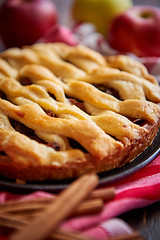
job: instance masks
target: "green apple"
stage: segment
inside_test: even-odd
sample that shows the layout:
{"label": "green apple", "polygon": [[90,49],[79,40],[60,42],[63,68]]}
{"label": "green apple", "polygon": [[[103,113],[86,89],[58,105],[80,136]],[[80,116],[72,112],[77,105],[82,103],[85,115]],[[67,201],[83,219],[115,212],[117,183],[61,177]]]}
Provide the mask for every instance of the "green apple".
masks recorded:
{"label": "green apple", "polygon": [[101,34],[106,35],[108,31],[110,24],[114,17],[123,12],[127,9],[132,6],[132,0],[75,0],[73,1],[72,10],[72,16],[74,21],[81,22],[88,22],[93,23],[96,27],[98,32],[103,33]]}

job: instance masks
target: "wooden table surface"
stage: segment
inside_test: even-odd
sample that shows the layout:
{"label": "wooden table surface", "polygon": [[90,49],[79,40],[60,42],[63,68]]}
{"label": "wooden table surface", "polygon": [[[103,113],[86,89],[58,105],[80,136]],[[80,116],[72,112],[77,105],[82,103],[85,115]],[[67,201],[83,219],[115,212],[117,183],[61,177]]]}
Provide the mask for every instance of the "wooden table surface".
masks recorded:
{"label": "wooden table surface", "polygon": [[160,238],[160,202],[157,202],[145,208],[138,209],[131,211],[119,216],[119,217],[125,221],[135,230],[139,231],[144,239],[145,240],[159,240]]}

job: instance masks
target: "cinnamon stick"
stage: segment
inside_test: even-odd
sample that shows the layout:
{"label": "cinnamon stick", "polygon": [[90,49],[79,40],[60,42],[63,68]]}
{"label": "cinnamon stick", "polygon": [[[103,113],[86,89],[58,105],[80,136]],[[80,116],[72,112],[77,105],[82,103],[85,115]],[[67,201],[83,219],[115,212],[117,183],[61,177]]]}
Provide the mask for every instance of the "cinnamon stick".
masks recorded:
{"label": "cinnamon stick", "polygon": [[[18,200],[10,201],[3,203],[0,204],[0,213],[3,212],[14,212],[19,211],[40,210],[47,206],[50,203],[58,196],[54,196],[54,197],[45,198],[41,198],[26,200]],[[108,201],[114,198],[115,196],[115,188],[111,187],[109,188],[101,189],[97,189],[91,192],[91,193],[88,198],[89,199],[96,199],[94,198],[103,199],[104,201]]]}
{"label": "cinnamon stick", "polygon": [[143,240],[142,236],[140,236],[139,232],[136,231],[131,234],[126,234],[122,235],[109,238],[108,240]]}
{"label": "cinnamon stick", "polygon": [[[48,202],[47,200],[49,199],[42,199],[37,201],[33,199],[34,200],[18,201],[7,203],[1,204],[3,205],[3,209],[1,206],[0,213],[0,214],[7,213],[15,214],[20,215],[29,215],[33,214],[38,213],[48,206],[54,199],[52,197],[52,201],[50,198]],[[86,200],[77,207],[73,213],[74,216],[78,216],[86,214],[94,214],[100,212],[103,208],[103,206],[104,204],[102,199],[96,198],[97,199],[92,199]]]}
{"label": "cinnamon stick", "polygon": [[[49,237],[50,240],[83,240],[93,240],[89,237],[85,236],[82,234],[78,232],[73,232],[64,230],[57,228]],[[15,219],[15,216],[5,215],[4,216],[0,216],[0,225],[6,227],[16,230],[19,229],[23,229],[26,224],[28,224],[29,221],[19,220]]]}
{"label": "cinnamon stick", "polygon": [[78,216],[90,214],[95,214],[101,211],[102,211],[104,204],[102,199],[96,198],[98,199],[93,199],[84,201],[83,203],[78,206],[72,214],[72,216]]}
{"label": "cinnamon stick", "polygon": [[0,218],[0,226],[1,226],[14,229],[20,229],[28,223],[29,222],[21,219],[21,220],[18,219],[14,216],[7,214],[3,214],[5,215],[1,215]]}
{"label": "cinnamon stick", "polygon": [[53,201],[53,203],[50,203],[44,210],[38,218],[35,218],[32,223],[28,224],[24,229],[17,231],[14,232],[9,239],[12,240],[26,240],[30,239],[39,240],[43,239],[49,235],[58,225],[62,221],[71,214],[74,210],[92,191],[98,184],[98,176],[94,174],[86,174],[81,177],[68,186],[69,187],[60,193],[58,198]]}
{"label": "cinnamon stick", "polygon": [[[50,240],[54,239],[55,240],[91,240],[90,238],[85,236],[80,233],[63,230],[58,228],[49,236],[50,238]],[[23,219],[23,217],[20,218],[22,219],[17,219],[16,216],[9,214],[5,214],[1,216],[0,217],[0,225],[6,227],[14,229],[22,229],[27,223],[28,225],[29,220],[27,221]],[[131,234],[127,234],[109,238],[108,240],[143,240],[143,239],[138,232],[135,232]],[[105,240],[104,238],[103,240]]]}
{"label": "cinnamon stick", "polygon": [[100,198],[104,200],[104,201],[108,201],[113,199],[115,196],[115,188],[113,187],[110,187],[106,188],[100,188],[93,191],[92,192],[89,197],[90,198]]}
{"label": "cinnamon stick", "polygon": [[54,201],[54,198],[52,197],[50,198],[42,198],[27,200],[18,200],[10,201],[0,204],[0,213],[7,212],[12,212],[30,210],[37,210],[42,209],[46,206],[53,201]]}
{"label": "cinnamon stick", "polygon": [[51,239],[56,240],[92,240],[94,239],[88,236],[85,236],[81,233],[68,231],[59,229],[55,231],[51,236],[50,240],[53,240]]}

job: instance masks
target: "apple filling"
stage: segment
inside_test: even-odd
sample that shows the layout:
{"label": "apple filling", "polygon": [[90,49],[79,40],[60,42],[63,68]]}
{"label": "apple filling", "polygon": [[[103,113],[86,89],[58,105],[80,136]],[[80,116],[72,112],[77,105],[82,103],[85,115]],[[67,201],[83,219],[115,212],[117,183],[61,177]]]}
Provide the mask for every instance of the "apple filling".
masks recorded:
{"label": "apple filling", "polygon": [[20,81],[20,83],[24,86],[31,85],[32,83],[31,79],[28,77],[21,77],[19,81]]}
{"label": "apple filling", "polygon": [[[56,151],[61,151],[61,145],[60,145],[56,142],[47,142],[41,138],[36,135],[35,131],[33,129],[29,128],[20,122],[17,121],[13,119],[9,118],[9,121],[12,127],[18,132],[25,135],[31,139],[36,141],[37,142],[45,145],[52,148]],[[77,149],[75,148],[80,149],[84,152],[87,152],[85,148],[84,148],[76,141],[74,139],[68,138],[68,143],[72,148]],[[50,110],[44,112],[50,117],[55,117],[52,111]],[[3,155],[5,154],[4,152]]]}

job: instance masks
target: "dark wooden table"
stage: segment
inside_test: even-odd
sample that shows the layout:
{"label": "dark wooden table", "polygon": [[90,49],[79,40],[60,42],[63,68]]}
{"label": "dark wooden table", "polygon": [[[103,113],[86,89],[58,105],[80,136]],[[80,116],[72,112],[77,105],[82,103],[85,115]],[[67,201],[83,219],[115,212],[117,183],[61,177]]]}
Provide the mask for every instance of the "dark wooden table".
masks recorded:
{"label": "dark wooden table", "polygon": [[160,202],[157,202],[145,208],[138,209],[131,211],[119,216],[119,217],[125,221],[135,230],[139,231],[144,239],[145,240],[159,240],[160,238]]}

